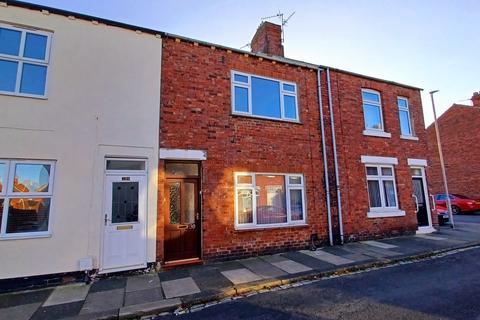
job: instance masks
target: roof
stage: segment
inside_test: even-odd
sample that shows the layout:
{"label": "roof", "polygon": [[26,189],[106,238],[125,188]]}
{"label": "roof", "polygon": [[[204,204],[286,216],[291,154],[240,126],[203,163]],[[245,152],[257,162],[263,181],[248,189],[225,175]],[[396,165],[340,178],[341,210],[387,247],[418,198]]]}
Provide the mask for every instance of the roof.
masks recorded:
{"label": "roof", "polygon": [[421,88],[375,77],[374,77],[353,72],[327,66],[302,61],[278,56],[274,56],[261,53],[256,53],[226,46],[216,44],[169,33],[162,31],[143,27],[89,15],[70,11],[16,0],[0,0],[0,4],[2,2],[7,4],[7,6],[12,6],[35,10],[42,11],[44,10],[54,14],[66,16],[67,17],[72,16],[81,20],[92,21],[96,21],[103,24],[145,33],[155,35],[159,35],[164,38],[180,39],[187,42],[196,43],[206,46],[213,46],[220,49],[229,50],[237,53],[260,57],[271,60],[312,69],[328,69],[342,73],[377,81],[416,90],[424,90]]}
{"label": "roof", "polygon": [[[471,106],[472,105],[457,104],[455,103],[440,115],[441,116],[437,118],[437,122],[440,122],[446,115],[451,113],[452,112],[456,109],[461,109],[459,108],[466,110],[466,109],[473,110],[480,110],[480,108]],[[434,127],[434,122],[432,122],[426,129],[427,131],[432,130],[434,130],[430,128],[432,128]],[[477,112],[479,111],[474,111]]]}

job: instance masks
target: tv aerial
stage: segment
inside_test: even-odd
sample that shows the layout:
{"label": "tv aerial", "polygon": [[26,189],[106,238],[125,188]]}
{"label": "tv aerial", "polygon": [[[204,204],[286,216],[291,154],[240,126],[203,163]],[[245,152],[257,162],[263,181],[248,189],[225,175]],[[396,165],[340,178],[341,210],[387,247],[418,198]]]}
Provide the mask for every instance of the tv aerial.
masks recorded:
{"label": "tv aerial", "polygon": [[284,27],[295,13],[295,11],[294,10],[286,19],[284,13],[279,12],[275,15],[270,16],[261,18],[262,22],[274,18],[279,18],[281,22],[282,37],[281,41],[284,42]]}

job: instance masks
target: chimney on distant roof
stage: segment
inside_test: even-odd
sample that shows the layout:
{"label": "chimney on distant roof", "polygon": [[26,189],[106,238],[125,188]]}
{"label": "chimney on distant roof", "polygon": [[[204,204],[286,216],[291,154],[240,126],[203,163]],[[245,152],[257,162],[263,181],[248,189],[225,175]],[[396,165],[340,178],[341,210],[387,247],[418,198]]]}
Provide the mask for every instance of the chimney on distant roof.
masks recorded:
{"label": "chimney on distant roof", "polygon": [[261,24],[257,30],[251,42],[251,51],[255,53],[259,52],[265,54],[284,57],[284,50],[282,42],[282,26],[265,21],[261,23]]}
{"label": "chimney on distant roof", "polygon": [[474,107],[480,107],[480,92],[474,92],[471,99],[472,102]]}

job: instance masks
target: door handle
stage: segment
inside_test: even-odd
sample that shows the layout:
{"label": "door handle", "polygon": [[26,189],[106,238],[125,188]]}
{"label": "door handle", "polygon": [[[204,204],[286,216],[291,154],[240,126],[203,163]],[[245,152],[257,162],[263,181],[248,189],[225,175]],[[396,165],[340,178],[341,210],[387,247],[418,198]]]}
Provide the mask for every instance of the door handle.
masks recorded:
{"label": "door handle", "polygon": [[104,220],[104,224],[107,225],[107,222],[110,221],[111,223],[111,219],[108,219],[108,215],[106,214],[105,213]]}
{"label": "door handle", "polygon": [[180,225],[179,224],[178,229],[185,229],[189,226],[185,225]]}
{"label": "door handle", "polygon": [[416,208],[416,212],[420,211],[419,210],[418,197],[414,194],[412,194],[412,196],[415,200]]}

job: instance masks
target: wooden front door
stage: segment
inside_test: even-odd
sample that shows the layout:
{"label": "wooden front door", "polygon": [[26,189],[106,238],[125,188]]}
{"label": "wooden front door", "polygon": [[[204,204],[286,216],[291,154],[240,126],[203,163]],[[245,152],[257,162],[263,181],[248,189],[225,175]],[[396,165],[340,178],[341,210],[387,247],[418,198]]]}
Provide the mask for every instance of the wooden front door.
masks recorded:
{"label": "wooden front door", "polygon": [[167,177],[165,185],[166,206],[164,211],[166,215],[165,218],[165,259],[167,262],[187,259],[200,258],[200,250],[201,220],[199,206],[199,178],[180,177]]}

